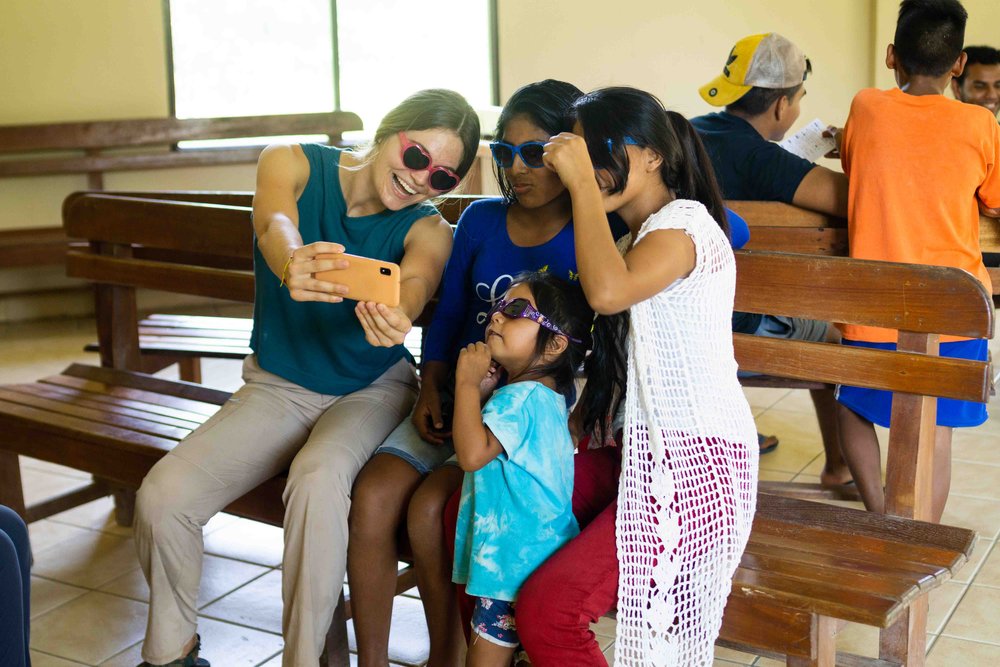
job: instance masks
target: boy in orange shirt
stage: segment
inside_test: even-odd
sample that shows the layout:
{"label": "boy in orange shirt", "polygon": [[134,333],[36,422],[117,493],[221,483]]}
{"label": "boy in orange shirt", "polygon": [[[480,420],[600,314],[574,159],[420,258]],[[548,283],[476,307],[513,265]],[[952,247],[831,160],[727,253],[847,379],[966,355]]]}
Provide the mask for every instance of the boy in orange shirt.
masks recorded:
{"label": "boy in orange shirt", "polygon": [[[967,13],[958,0],[902,0],[893,44],[887,47],[886,65],[895,71],[898,90],[863,89],[854,99],[843,136],[842,163],[849,180],[849,236],[851,257],[963,268],[991,288],[979,247],[979,212],[1000,218],[1000,133],[994,117],[985,109],[943,97],[952,79],[962,73],[967,56],[962,50]],[[843,386],[838,389],[840,431],[844,453],[868,510],[884,512],[879,446],[872,422],[888,427],[891,404],[890,392]],[[950,486],[952,426],[977,426],[986,420],[985,404],[939,399],[934,462],[932,517],[940,521]],[[844,344],[895,350],[897,331],[852,325],[843,326]],[[941,356],[986,360],[986,341],[942,337]]]}

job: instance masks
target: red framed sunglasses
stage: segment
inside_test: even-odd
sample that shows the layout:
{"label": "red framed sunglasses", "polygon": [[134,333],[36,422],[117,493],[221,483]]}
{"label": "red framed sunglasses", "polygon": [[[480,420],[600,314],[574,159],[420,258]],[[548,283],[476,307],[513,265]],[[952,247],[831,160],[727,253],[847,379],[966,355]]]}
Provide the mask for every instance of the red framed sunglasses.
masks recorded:
{"label": "red framed sunglasses", "polygon": [[449,168],[432,165],[432,158],[420,144],[410,141],[406,136],[401,130],[398,134],[401,145],[401,157],[404,165],[407,169],[415,171],[430,171],[429,186],[439,192],[445,192],[455,188],[459,183],[461,178]]}

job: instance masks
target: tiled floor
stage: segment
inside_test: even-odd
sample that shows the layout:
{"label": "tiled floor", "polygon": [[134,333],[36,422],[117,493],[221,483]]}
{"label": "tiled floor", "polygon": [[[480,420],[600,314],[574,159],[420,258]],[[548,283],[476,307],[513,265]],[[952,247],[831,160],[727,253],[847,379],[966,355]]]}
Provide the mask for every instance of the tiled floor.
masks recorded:
{"label": "tiled floor", "polygon": [[[35,559],[32,583],[32,651],[34,667],[80,665],[136,666],[147,615],[147,589],[135,558],[130,530],[114,524],[111,501],[105,498],[30,525]],[[1000,405],[990,405],[994,420],[979,428],[957,432],[954,444],[954,480],[945,522],[978,530],[980,536],[975,555],[956,578],[931,594],[928,664],[936,667],[960,664],[964,667],[1000,665],[1000,548],[997,544],[1000,525]],[[221,514],[206,526],[206,559],[199,603],[205,656],[217,667],[280,664],[280,582],[281,530]],[[761,478],[781,480],[816,479],[822,464],[815,421],[807,393],[778,390],[748,390],[748,396],[762,431],[780,434],[780,448],[761,459]],[[32,381],[73,361],[93,361],[95,357],[80,351],[93,337],[92,321],[70,321],[45,324],[0,325],[0,383]],[[390,655],[398,665],[421,665],[426,658],[427,642],[419,601],[404,595],[396,599]],[[28,501],[85,483],[88,477],[76,471],[29,459],[21,459]],[[867,628],[851,625],[840,635],[840,649],[874,656],[878,634]],[[207,384],[231,390],[240,382],[237,362],[206,362]],[[719,648],[715,665],[780,665],[775,661]],[[594,628],[609,657],[613,654],[614,621],[605,619]]]}

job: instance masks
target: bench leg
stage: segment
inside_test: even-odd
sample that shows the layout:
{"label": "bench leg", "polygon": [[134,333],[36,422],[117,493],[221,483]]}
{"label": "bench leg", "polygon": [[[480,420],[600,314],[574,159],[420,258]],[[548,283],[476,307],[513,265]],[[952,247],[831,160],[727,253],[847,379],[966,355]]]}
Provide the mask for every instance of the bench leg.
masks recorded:
{"label": "bench leg", "polygon": [[880,659],[912,667],[921,667],[925,664],[926,644],[926,634],[928,607],[928,596],[924,595],[913,602],[895,623],[880,632]]}
{"label": "bench leg", "polygon": [[786,660],[787,667],[836,667],[836,643],[837,623],[836,619],[822,616],[815,616],[812,631],[813,658],[788,656]]}
{"label": "bench leg", "polygon": [[24,501],[21,475],[19,465],[19,457],[16,453],[5,451],[0,451],[0,503],[12,509],[27,522],[28,518]]}
{"label": "bench leg", "polygon": [[341,591],[340,597],[334,612],[333,619],[327,636],[326,647],[323,657],[325,661],[321,660],[321,667],[349,667],[350,661],[347,627],[347,610],[343,591]]}
{"label": "bench leg", "polygon": [[200,358],[196,357],[183,357],[178,362],[180,379],[188,382],[201,383],[202,379]]}
{"label": "bench leg", "polygon": [[116,488],[114,491],[115,515],[116,523],[120,526],[127,527],[132,526],[133,522],[136,498],[136,491],[129,489]]}

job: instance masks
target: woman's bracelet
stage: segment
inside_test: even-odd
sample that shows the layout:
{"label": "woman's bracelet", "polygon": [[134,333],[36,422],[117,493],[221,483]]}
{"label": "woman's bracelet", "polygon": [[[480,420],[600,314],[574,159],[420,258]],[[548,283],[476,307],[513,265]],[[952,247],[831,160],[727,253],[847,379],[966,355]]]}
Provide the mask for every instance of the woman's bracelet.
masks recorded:
{"label": "woman's bracelet", "polygon": [[294,254],[290,254],[288,259],[286,261],[282,270],[280,283],[278,287],[284,287],[288,278],[288,271]]}

